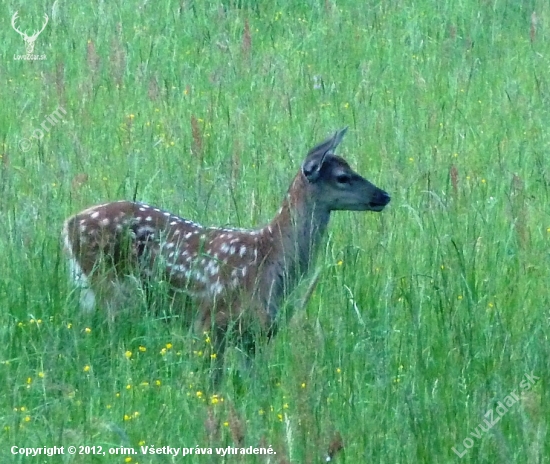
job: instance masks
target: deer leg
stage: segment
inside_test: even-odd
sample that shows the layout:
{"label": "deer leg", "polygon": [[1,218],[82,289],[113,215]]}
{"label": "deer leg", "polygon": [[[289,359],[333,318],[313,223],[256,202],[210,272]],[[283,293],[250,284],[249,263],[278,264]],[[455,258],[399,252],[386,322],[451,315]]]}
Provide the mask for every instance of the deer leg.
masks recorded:
{"label": "deer leg", "polygon": [[220,317],[225,313],[220,310],[219,305],[202,303],[199,307],[198,316],[195,321],[194,327],[197,334],[208,334],[211,340],[210,367],[211,371],[210,380],[210,385],[213,391],[216,391],[219,387],[223,378],[224,356],[227,345],[227,340],[228,332],[225,319]]}
{"label": "deer leg", "polygon": [[227,345],[227,333],[220,328],[215,328],[212,337],[212,346],[214,358],[211,357],[211,386],[213,390],[217,390],[220,386],[223,378],[224,366],[224,356]]}

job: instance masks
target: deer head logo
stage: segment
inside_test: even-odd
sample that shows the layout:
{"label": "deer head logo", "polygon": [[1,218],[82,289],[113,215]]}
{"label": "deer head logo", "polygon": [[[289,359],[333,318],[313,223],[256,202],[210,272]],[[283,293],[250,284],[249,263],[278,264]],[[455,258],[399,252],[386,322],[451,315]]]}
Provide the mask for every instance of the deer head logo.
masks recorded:
{"label": "deer head logo", "polygon": [[26,48],[26,54],[32,54],[34,49],[34,45],[37,38],[40,34],[45,28],[47,24],[49,19],[47,14],[44,15],[45,21],[43,26],[40,31],[35,31],[33,35],[29,36],[24,32],[20,31],[16,26],[15,23],[18,17],[18,12],[16,11],[13,15],[11,23],[14,30],[20,34],[23,38],[25,42]]}

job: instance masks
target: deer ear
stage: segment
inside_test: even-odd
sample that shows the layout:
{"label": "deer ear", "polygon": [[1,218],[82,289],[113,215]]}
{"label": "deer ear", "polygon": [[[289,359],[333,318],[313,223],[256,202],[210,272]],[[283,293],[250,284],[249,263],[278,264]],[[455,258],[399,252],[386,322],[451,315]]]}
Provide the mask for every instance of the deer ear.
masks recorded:
{"label": "deer ear", "polygon": [[334,154],[335,149],[339,145],[348,129],[348,127],[346,127],[339,131],[338,131],[332,136],[310,150],[302,166],[302,172],[309,182],[315,182],[318,178],[325,159],[327,154]]}

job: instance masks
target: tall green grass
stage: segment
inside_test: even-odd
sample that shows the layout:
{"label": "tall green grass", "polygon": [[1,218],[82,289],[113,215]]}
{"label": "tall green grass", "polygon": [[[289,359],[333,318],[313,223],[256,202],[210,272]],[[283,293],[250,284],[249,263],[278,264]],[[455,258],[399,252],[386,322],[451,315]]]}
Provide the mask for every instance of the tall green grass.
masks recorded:
{"label": "tall green grass", "polygon": [[[210,456],[175,458],[135,455],[32,458],[11,454],[10,447],[101,445],[103,449],[147,445],[180,447],[273,446],[271,461],[255,456],[218,457],[214,462],[321,463],[332,450],[335,462],[424,462],[521,463],[548,462],[550,274],[549,154],[550,86],[550,5],[543,1],[373,2],[335,1],[275,2],[34,2],[8,1],[1,10],[0,108],[0,269],[0,345],[0,452],[2,462],[213,462]],[[248,373],[239,372],[236,352],[228,356],[229,371],[216,395],[207,389],[211,350],[207,334],[190,334],[185,326],[139,309],[110,325],[102,314],[79,313],[58,238],[65,217],[91,204],[134,196],[205,224],[251,227],[270,220],[308,149],[336,129],[351,126],[340,151],[357,170],[393,196],[389,208],[381,214],[334,213],[327,244],[316,263],[322,277],[305,311],[295,314],[270,344],[263,346]],[[497,406],[531,372],[541,379],[488,431],[472,437],[487,411]],[[47,12],[51,21],[36,41],[35,54],[46,54],[45,61],[15,61],[12,55],[25,53],[23,39],[11,29],[10,18],[18,9],[20,28],[32,32]],[[59,106],[68,113],[38,141],[30,136]],[[298,306],[308,280],[287,303]],[[474,442],[461,459],[452,449],[463,450],[466,437]],[[30,139],[30,150],[20,150],[21,139]]]}

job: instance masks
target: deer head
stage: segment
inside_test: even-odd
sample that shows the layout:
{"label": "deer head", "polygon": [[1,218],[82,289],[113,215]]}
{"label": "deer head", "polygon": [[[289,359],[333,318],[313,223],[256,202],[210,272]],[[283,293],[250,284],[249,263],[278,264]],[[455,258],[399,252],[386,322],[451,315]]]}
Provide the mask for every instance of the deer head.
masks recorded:
{"label": "deer head", "polygon": [[42,28],[38,31],[35,31],[33,35],[29,36],[24,32],[20,31],[16,26],[15,23],[18,17],[18,12],[16,11],[13,16],[11,23],[14,30],[20,34],[23,38],[25,42],[26,46],[26,54],[32,54],[34,49],[34,45],[37,38],[40,34],[45,28],[48,22],[49,18],[47,14],[44,15],[45,21]]}
{"label": "deer head", "polygon": [[302,174],[307,181],[307,187],[310,192],[309,197],[313,199],[317,207],[323,209],[328,212],[338,210],[361,211],[380,211],[390,202],[390,196],[354,171],[344,159],[333,153],[342,140],[348,128],[346,127],[310,150],[302,166]]}

